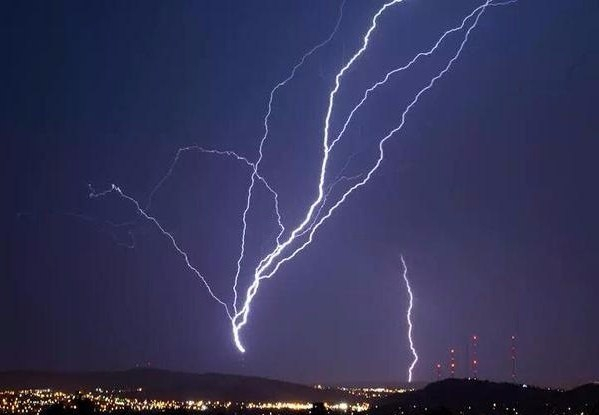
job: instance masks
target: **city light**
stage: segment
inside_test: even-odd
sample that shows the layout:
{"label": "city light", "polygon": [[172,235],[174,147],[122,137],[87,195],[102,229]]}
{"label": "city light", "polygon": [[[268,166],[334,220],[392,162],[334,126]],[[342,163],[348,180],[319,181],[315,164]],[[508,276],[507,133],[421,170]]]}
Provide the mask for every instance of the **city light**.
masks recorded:
{"label": "city light", "polygon": [[[61,405],[68,409],[76,409],[78,402],[89,401],[98,412],[110,412],[126,410],[133,412],[183,410],[196,412],[236,410],[245,411],[266,410],[273,411],[307,411],[313,408],[313,402],[239,402],[211,400],[187,400],[183,401],[139,398],[126,396],[136,392],[142,392],[141,387],[133,390],[120,390],[114,391],[98,388],[91,391],[71,393],[48,389],[33,389],[13,391],[0,391],[0,413],[21,414],[39,414],[43,409],[53,405]],[[330,411],[337,412],[362,412],[368,410],[370,403],[324,402],[324,406]]]}

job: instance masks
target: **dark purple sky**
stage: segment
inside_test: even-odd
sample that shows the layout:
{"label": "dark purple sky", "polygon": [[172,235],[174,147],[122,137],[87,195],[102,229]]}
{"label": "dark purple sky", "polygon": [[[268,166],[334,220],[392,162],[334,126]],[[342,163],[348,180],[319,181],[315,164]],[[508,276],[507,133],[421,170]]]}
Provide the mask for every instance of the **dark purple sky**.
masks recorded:
{"label": "dark purple sky", "polygon": [[[385,161],[368,186],[352,196],[321,231],[313,244],[260,289],[243,338],[248,351],[243,357],[234,348],[227,319],[163,237],[119,199],[87,200],[87,183],[102,187],[114,182],[143,201],[166,170],[177,148],[191,143],[233,150],[255,158],[269,90],[283,78],[304,51],[327,36],[337,19],[338,1],[220,1],[5,2],[0,18],[0,80],[0,137],[2,144],[2,238],[0,250],[0,369],[123,369],[144,362],[169,369],[253,374],[305,382],[403,381],[410,360],[404,315],[407,304],[398,255],[405,254],[416,298],[414,335],[420,358],[414,378],[431,381],[434,363],[446,360],[449,347],[458,349],[458,373],[464,375],[464,356],[468,335],[479,334],[480,377],[507,381],[510,375],[509,336],[518,335],[519,377],[528,382],[567,384],[599,378],[599,278],[599,195],[597,188],[599,65],[598,1],[530,1],[487,11],[454,69],[412,110],[405,129],[388,143]],[[314,56],[276,100],[263,172],[280,192],[283,212],[289,225],[297,222],[314,194],[326,100],[335,73],[356,49],[380,1],[348,0],[339,32],[332,43]],[[228,295],[234,274],[247,171],[232,161],[192,153],[183,159],[172,178],[156,196],[153,211],[176,236],[221,295]],[[480,2],[470,1],[407,0],[382,18],[368,53],[345,78],[332,121],[336,129],[364,88],[427,46]],[[354,173],[372,163],[377,137],[393,126],[413,93],[448,59],[460,40],[454,36],[437,56],[391,82],[357,118],[338,161],[355,152]],[[265,253],[272,232],[264,198],[260,199],[250,230],[251,254]],[[134,219],[135,249],[123,248],[128,233],[101,223]]]}

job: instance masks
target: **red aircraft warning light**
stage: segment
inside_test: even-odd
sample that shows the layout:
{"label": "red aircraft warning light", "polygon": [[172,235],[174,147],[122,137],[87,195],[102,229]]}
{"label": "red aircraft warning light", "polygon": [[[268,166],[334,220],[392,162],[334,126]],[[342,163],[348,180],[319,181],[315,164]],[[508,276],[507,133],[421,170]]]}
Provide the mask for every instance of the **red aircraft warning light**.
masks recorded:
{"label": "red aircraft warning light", "polygon": [[455,349],[453,348],[451,349],[450,350],[450,356],[449,369],[451,378],[455,378],[456,366]]}
{"label": "red aircraft warning light", "polygon": [[478,379],[478,360],[477,353],[478,337],[477,335],[473,335],[471,341],[472,357],[471,361],[471,365],[472,375],[474,379]]}

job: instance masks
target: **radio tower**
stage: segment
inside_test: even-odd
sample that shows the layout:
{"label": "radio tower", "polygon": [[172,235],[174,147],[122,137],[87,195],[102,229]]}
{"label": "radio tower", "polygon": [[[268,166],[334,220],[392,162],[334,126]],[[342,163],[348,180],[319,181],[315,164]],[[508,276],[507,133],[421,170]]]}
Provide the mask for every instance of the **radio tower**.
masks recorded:
{"label": "radio tower", "polygon": [[471,339],[472,358],[471,361],[472,376],[476,381],[478,378],[478,362],[477,351],[478,337],[477,335],[473,335]]}
{"label": "radio tower", "polygon": [[437,363],[435,369],[436,367],[436,375],[437,381],[441,380],[441,370],[442,366],[441,363]]}
{"label": "radio tower", "polygon": [[516,336],[512,334],[511,339],[511,354],[512,372],[511,374],[512,382],[516,383],[517,381],[516,368]]}
{"label": "radio tower", "polygon": [[450,358],[449,367],[450,377],[453,378],[455,377],[456,365],[455,353],[455,349],[453,348],[451,349],[450,350]]}

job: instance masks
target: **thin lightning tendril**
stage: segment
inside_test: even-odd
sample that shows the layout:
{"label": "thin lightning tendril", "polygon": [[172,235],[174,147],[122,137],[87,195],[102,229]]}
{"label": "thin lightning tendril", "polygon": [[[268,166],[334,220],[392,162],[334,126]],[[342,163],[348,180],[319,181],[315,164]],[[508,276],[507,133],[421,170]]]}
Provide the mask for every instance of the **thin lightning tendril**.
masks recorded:
{"label": "thin lightning tendril", "polygon": [[406,318],[408,326],[408,336],[409,344],[413,359],[408,369],[408,382],[411,383],[413,379],[413,371],[418,361],[418,355],[414,344],[412,332],[413,332],[412,314],[413,304],[414,299],[413,294],[408,277],[408,269],[403,254],[400,257],[403,270],[402,274],[406,287],[408,294],[409,301],[409,305],[406,314]]}
{"label": "thin lightning tendril", "polygon": [[[377,28],[378,21],[385,11],[404,0],[391,0],[383,4],[373,16],[369,27],[362,39],[361,46],[335,75],[334,86],[328,96],[328,104],[322,134],[322,158],[316,195],[300,223],[284,238],[286,231],[279,208],[279,195],[258,170],[264,157],[264,147],[269,135],[269,124],[276,92],[293,80],[297,71],[311,55],[329,43],[338,31],[343,13],[344,0],[341,5],[337,22],[329,37],[305,53],[292,69],[289,75],[271,90],[265,115],[263,121],[264,133],[259,142],[258,159],[254,162],[232,151],[207,149],[197,146],[182,147],[177,152],[167,172],[150,193],[147,204],[143,208],[137,200],[122,191],[120,187],[114,185],[106,191],[97,193],[91,188],[90,197],[96,198],[115,193],[133,204],[139,215],[154,223],[161,233],[168,238],[175,249],[184,259],[187,267],[198,276],[214,300],[223,306],[231,323],[234,344],[241,353],[246,352],[240,338],[241,329],[247,324],[252,302],[263,280],[272,278],[283,264],[291,260],[311,244],[317,231],[347,199],[350,194],[364,186],[378,169],[384,158],[384,144],[404,127],[407,115],[425,92],[429,90],[448,72],[460,55],[469,39],[470,33],[478,24],[480,18],[488,7],[509,5],[518,0],[499,2],[487,0],[463,19],[460,25],[444,32],[434,45],[426,51],[419,53],[407,63],[390,71],[379,81],[366,90],[361,99],[350,112],[338,134],[331,141],[330,126],[336,97],[341,87],[341,82],[344,75],[366,52],[370,43],[371,36]],[[156,218],[148,213],[155,194],[172,174],[181,154],[193,150],[204,153],[230,157],[247,165],[251,170],[250,182],[247,189],[245,205],[241,217],[242,226],[240,246],[234,279],[232,307],[215,294],[209,283],[190,261],[187,254],[176,241],[172,234],[165,229]],[[456,52],[440,72],[421,89],[403,110],[398,125],[378,140],[378,156],[372,167],[364,173],[352,176],[343,175],[346,165],[341,172],[332,182],[327,184],[328,168],[331,152],[344,135],[356,112],[365,104],[372,92],[387,83],[391,77],[408,69],[421,58],[431,56],[449,35],[463,30],[468,27]],[[253,192],[256,182],[260,182],[273,197],[275,214],[279,232],[276,237],[275,248],[259,260],[253,272],[253,279],[246,291],[244,301],[239,305],[238,285],[246,250],[247,216],[252,207]],[[410,346],[415,359],[409,369],[409,382],[412,377],[412,370],[418,359],[411,338],[411,318],[412,296],[407,277],[407,268],[402,256],[404,275],[410,296],[410,307],[408,311]],[[326,207],[334,188],[342,182],[354,181],[331,206]]]}
{"label": "thin lightning tendril", "polygon": [[95,192],[93,188],[90,187],[89,198],[98,198],[103,197],[111,193],[115,193],[119,196],[131,202],[135,206],[138,213],[147,220],[155,224],[162,234],[168,238],[175,249],[183,258],[188,268],[192,270],[202,282],[214,300],[223,306],[229,318],[232,318],[228,305],[215,294],[207,281],[201,273],[192,265],[186,252],[182,250],[173,235],[164,228],[157,219],[149,214],[142,208],[137,200],[126,194],[117,186],[113,184],[108,190],[101,192]]}

